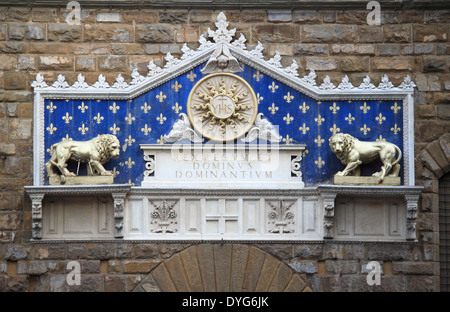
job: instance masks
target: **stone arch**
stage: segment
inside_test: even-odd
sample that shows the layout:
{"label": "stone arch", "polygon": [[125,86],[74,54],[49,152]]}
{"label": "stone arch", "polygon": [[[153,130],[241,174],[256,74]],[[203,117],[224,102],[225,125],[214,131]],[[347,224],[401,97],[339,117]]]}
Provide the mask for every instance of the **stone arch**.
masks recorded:
{"label": "stone arch", "polygon": [[[426,145],[419,153],[416,158],[416,174],[424,186],[424,190],[421,195],[422,199],[421,212],[423,220],[431,220],[433,214],[437,214],[438,219],[427,226],[428,221],[419,222],[419,231],[422,227],[423,232],[419,232],[419,242],[421,242],[425,259],[428,260],[436,259],[441,259],[441,248],[446,246],[441,246],[439,220],[440,216],[439,203],[439,186],[440,180],[445,174],[450,172],[450,133],[446,133],[434,141]],[[437,242],[437,251],[432,242]],[[437,255],[429,252],[434,249]],[[442,277],[442,271],[437,276]],[[438,260],[441,268],[443,264]]]}
{"label": "stone arch", "polygon": [[191,246],[162,262],[149,273],[136,287],[134,291],[193,292],[225,292],[282,291],[290,292],[311,291],[304,278],[298,274],[290,267],[266,252],[253,246],[240,244],[200,244]]}
{"label": "stone arch", "polygon": [[450,171],[450,133],[446,133],[436,140],[430,143],[423,149],[422,149],[417,158],[422,166],[421,170],[418,172],[421,176],[419,177],[425,180],[437,180],[443,176],[446,173]]}

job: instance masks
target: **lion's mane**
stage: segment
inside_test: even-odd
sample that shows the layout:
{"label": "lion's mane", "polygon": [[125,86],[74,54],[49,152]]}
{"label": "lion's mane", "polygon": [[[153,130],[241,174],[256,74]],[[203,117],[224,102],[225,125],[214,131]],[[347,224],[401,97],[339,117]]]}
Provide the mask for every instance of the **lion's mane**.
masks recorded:
{"label": "lion's mane", "polygon": [[111,156],[111,152],[110,145],[113,143],[117,143],[120,147],[120,143],[116,137],[112,135],[108,134],[101,134],[103,135],[98,135],[95,139],[95,145],[100,157],[100,163],[103,164],[110,160]]}
{"label": "lion's mane", "polygon": [[[348,156],[350,152],[353,148],[354,146],[354,142],[359,140],[348,134],[341,133],[337,133],[330,137],[329,141],[332,152],[340,159],[343,164],[348,164]],[[333,148],[333,147],[332,143],[338,138],[342,138],[342,139],[344,143],[344,147],[342,153],[338,154]]]}

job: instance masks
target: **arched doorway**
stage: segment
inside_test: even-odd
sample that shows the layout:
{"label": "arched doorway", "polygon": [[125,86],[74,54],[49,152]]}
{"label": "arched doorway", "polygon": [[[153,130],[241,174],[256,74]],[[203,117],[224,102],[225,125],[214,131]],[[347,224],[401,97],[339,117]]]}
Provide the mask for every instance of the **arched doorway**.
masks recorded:
{"label": "arched doorway", "polygon": [[192,246],[162,262],[136,287],[134,291],[192,292],[249,292],[258,291],[262,292],[269,291],[289,291],[298,292],[311,290],[303,278],[287,265],[264,251],[253,246],[240,244],[200,244]]}
{"label": "arched doorway", "polygon": [[422,241],[425,259],[429,261],[435,261],[434,253],[429,252],[434,246],[430,237],[439,232],[440,291],[450,291],[450,198],[450,179],[449,175],[450,169],[450,132],[443,135],[438,139],[430,143],[417,155],[416,160],[420,162],[420,170],[416,174],[422,179],[425,189],[422,195],[422,213],[431,214],[438,212],[439,218],[439,223],[433,222],[432,227],[432,233],[428,228],[426,233],[422,235]]}

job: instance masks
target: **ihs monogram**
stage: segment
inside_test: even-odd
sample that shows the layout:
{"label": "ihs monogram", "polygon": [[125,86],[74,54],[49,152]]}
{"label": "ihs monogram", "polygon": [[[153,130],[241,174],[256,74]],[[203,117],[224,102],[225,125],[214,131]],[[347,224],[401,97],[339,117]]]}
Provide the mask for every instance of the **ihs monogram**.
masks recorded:
{"label": "ihs monogram", "polygon": [[248,85],[243,82],[239,76],[221,74],[208,76],[200,81],[192,94],[188,104],[188,113],[191,121],[198,132],[202,133],[204,137],[215,140],[221,141],[234,139],[243,134],[251,127],[257,112],[257,101],[253,92]]}

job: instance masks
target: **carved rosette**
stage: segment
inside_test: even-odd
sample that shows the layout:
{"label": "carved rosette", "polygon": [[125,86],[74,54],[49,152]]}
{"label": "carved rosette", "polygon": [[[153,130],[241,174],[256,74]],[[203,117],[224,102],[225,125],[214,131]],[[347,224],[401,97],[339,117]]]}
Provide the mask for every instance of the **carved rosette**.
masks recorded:
{"label": "carved rosette", "polygon": [[220,142],[234,140],[244,135],[253,125],[255,121],[257,113],[257,100],[253,90],[247,82],[240,77],[227,73],[220,73],[206,76],[197,83],[193,88],[188,99],[187,110],[189,119],[195,130],[205,138]]}
{"label": "carved rosette", "polygon": [[164,234],[169,233],[174,233],[178,231],[173,225],[178,225],[178,215],[174,208],[178,201],[173,202],[169,204],[166,200],[162,200],[159,204],[156,204],[152,201],[150,201],[151,205],[155,208],[151,213],[151,219],[150,224],[155,227],[151,229],[151,232],[156,233],[160,233]]}
{"label": "carved rosette", "polygon": [[407,210],[406,231],[406,239],[411,240],[415,240],[417,239],[416,234],[416,225],[418,206],[419,195],[405,195],[406,205]]}
{"label": "carved rosette", "polygon": [[276,202],[272,202],[268,201],[267,225],[269,233],[277,233],[282,234],[287,233],[291,233],[295,232],[295,215],[291,208],[296,202],[294,201],[285,201],[281,200]]}

